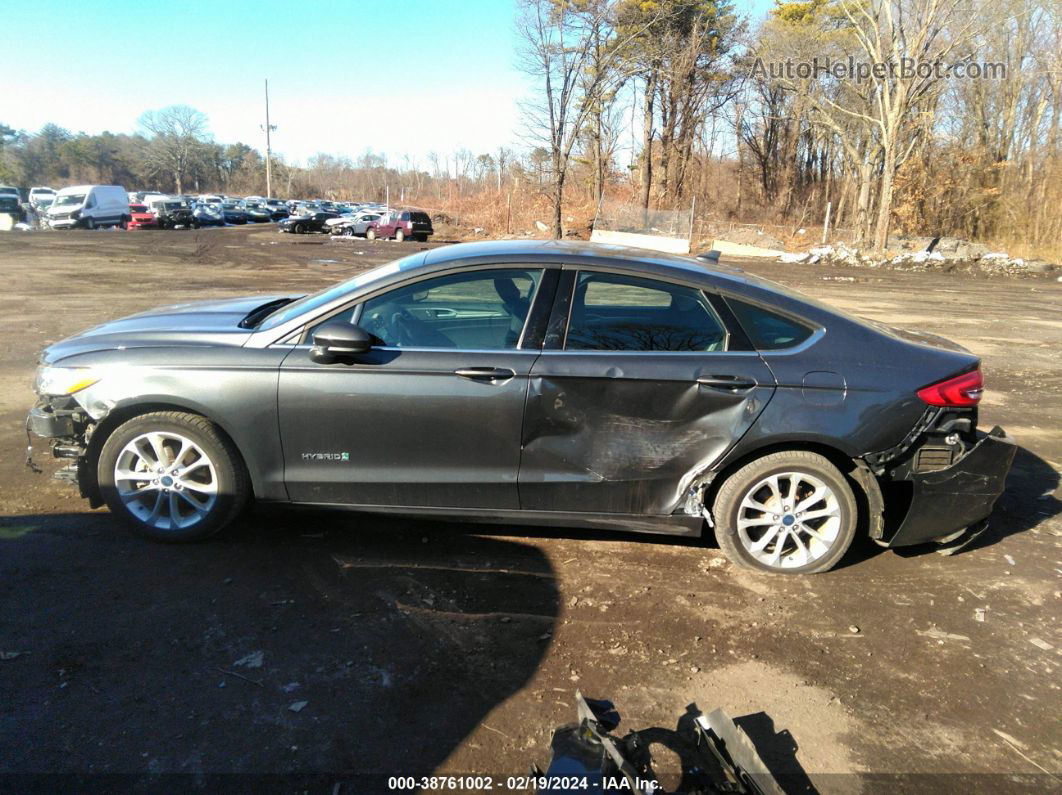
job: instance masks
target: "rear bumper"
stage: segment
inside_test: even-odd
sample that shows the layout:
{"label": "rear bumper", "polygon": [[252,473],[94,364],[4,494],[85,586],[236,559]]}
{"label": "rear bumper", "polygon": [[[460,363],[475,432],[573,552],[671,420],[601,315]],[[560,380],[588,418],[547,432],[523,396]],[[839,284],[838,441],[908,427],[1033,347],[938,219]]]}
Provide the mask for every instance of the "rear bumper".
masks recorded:
{"label": "rear bumper", "polygon": [[910,506],[902,522],[885,544],[891,548],[945,539],[986,519],[1005,487],[1006,479],[1017,449],[1016,443],[998,426],[984,436],[960,459],[949,467],[935,471],[912,475],[910,479],[912,489]]}

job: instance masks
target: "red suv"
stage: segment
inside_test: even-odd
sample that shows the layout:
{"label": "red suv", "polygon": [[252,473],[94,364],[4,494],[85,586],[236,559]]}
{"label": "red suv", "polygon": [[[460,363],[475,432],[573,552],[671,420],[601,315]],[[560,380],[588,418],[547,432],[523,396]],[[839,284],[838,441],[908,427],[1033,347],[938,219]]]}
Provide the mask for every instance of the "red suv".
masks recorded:
{"label": "red suv", "polygon": [[384,214],[379,219],[368,226],[365,233],[367,240],[373,240],[378,237],[388,239],[393,238],[400,242],[407,238],[411,238],[424,243],[433,232],[431,220],[427,213],[417,210],[395,210]]}

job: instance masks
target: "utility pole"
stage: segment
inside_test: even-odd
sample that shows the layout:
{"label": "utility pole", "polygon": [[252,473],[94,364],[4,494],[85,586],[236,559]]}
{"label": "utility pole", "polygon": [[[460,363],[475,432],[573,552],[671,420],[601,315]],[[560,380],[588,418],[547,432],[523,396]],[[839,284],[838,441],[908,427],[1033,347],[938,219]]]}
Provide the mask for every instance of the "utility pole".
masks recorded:
{"label": "utility pole", "polygon": [[268,78],[265,81],[265,107],[266,121],[264,127],[260,126],[266,132],[266,162],[267,198],[272,198],[271,185],[271,131],[276,130],[276,125],[270,125],[269,108]]}

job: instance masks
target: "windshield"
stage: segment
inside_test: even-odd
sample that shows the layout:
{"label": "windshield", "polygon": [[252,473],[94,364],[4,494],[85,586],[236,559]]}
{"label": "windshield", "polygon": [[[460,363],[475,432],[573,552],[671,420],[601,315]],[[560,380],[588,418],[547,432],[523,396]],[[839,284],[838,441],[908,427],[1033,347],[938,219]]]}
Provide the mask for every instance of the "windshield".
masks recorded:
{"label": "windshield", "polygon": [[67,194],[56,197],[55,206],[63,206],[80,205],[84,203],[87,194]]}
{"label": "windshield", "polygon": [[316,293],[301,298],[280,308],[275,312],[267,316],[258,326],[258,330],[266,330],[280,325],[304,313],[325,305],[352,291],[369,285],[376,281],[416,266],[422,262],[425,254],[419,253],[386,264],[360,274],[348,280]]}
{"label": "windshield", "polygon": [[146,205],[136,204],[130,204],[129,206],[131,212],[144,213],[148,212]]}

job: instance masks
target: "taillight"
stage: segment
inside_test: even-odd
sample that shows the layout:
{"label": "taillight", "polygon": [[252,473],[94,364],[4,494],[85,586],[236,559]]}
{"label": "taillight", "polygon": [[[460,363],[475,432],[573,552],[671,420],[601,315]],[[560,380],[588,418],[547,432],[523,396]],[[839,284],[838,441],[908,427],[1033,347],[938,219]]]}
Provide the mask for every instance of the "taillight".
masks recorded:
{"label": "taillight", "polygon": [[926,403],[933,406],[952,407],[970,407],[978,404],[983,394],[983,377],[981,371],[979,369],[927,386],[917,391],[917,395]]}

